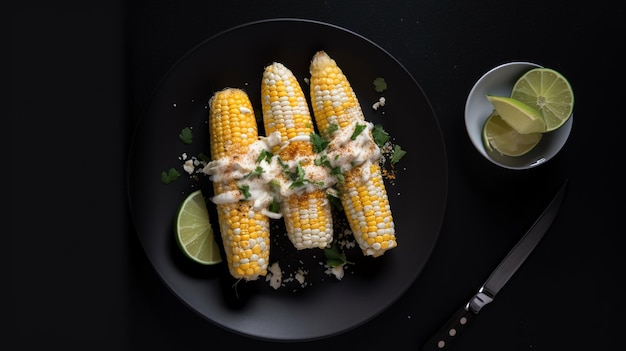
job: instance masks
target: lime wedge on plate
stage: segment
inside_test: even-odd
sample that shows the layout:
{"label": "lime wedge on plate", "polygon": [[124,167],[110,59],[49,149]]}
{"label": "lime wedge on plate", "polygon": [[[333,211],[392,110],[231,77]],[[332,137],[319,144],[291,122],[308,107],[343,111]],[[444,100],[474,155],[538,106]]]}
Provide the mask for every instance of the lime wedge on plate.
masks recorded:
{"label": "lime wedge on plate", "polygon": [[528,71],[519,78],[512,89],[511,98],[519,101],[540,111],[546,123],[546,128],[545,132],[550,132],[560,127],[569,119],[573,112],[574,100],[573,90],[570,84],[564,76],[555,70],[547,68],[536,68]]}
{"label": "lime wedge on plate", "polygon": [[205,200],[201,190],[196,190],[185,198],[179,207],[177,214],[175,225],[175,232],[177,243],[187,257],[201,264],[208,265],[212,265],[222,262],[219,247],[214,238],[214,232],[212,228]]}

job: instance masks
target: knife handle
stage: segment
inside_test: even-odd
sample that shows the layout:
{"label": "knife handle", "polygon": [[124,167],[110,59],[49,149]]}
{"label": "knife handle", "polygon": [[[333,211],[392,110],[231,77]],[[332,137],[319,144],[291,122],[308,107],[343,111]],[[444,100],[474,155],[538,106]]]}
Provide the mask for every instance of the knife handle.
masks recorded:
{"label": "knife handle", "polygon": [[454,313],[448,320],[422,347],[422,351],[448,350],[456,339],[458,339],[461,334],[467,327],[470,322],[474,319],[475,314],[469,310],[468,306],[463,306]]}

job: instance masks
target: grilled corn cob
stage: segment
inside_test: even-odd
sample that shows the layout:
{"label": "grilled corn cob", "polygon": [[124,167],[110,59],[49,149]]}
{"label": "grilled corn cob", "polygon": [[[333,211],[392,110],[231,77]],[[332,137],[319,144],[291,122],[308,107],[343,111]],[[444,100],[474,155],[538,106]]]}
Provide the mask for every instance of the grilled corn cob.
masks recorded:
{"label": "grilled corn cob", "polygon": [[[283,143],[287,144],[281,148],[275,147],[274,152],[278,151],[278,155],[285,164],[290,164],[293,169],[297,166],[289,162],[299,162],[299,166],[304,170],[308,167],[314,167],[313,162],[315,155],[309,135],[314,132],[313,123],[304,93],[292,71],[280,63],[275,62],[265,67],[263,74],[261,86],[261,96],[263,120],[266,134],[279,132]],[[281,210],[283,214],[288,237],[296,249],[321,248],[329,247],[333,239],[333,228],[331,207],[325,191],[322,187],[315,186],[311,177],[316,176],[315,172],[306,175],[307,182],[302,182],[293,189],[288,191],[286,196],[281,199]],[[285,193],[286,189],[282,189],[280,193]]]}
{"label": "grilled corn cob", "polygon": [[[367,128],[360,133],[369,139],[365,144],[377,149],[373,157],[358,161],[356,167],[348,168],[344,173],[344,181],[338,183],[339,196],[355,239],[366,256],[380,256],[390,249],[397,246],[394,223],[379,163],[380,153],[372,138],[371,128]],[[357,126],[368,126],[355,93],[346,77],[333,59],[325,51],[318,51],[311,60],[310,69],[310,91],[314,117],[318,129],[323,136],[332,142],[339,143],[346,149],[357,155],[361,151],[349,146],[352,142],[351,133],[340,133],[341,130],[356,130]],[[336,140],[341,137],[345,140]]]}
{"label": "grilled corn cob", "polygon": [[[216,203],[220,230],[229,270],[233,277],[248,280],[255,280],[260,276],[266,276],[268,267],[270,242],[269,218],[259,209],[254,207],[254,201],[249,199],[243,194],[241,199],[233,196],[232,201],[222,201]],[[210,140],[211,156],[212,160],[223,160],[230,164],[245,158],[249,153],[250,146],[258,140],[258,128],[252,106],[248,96],[242,89],[227,88],[215,93],[209,101],[210,112],[209,117]],[[214,181],[213,186],[216,197],[228,194],[241,194],[242,192],[237,179],[226,179],[222,181]],[[235,166],[227,165],[226,168]]]}

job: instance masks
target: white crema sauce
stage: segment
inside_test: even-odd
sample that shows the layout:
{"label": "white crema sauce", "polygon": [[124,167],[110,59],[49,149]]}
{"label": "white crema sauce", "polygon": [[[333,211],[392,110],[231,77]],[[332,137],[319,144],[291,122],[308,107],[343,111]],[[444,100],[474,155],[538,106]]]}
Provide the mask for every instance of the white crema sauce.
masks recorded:
{"label": "white crema sauce", "polygon": [[[274,201],[279,201],[294,194],[300,194],[320,189],[328,189],[334,186],[338,181],[337,176],[331,173],[331,169],[322,164],[315,166],[315,160],[325,156],[332,168],[339,168],[342,174],[359,165],[379,162],[381,155],[380,150],[374,141],[371,132],[374,124],[364,120],[360,120],[343,128],[338,129],[331,134],[329,143],[324,151],[307,156],[299,156],[289,161],[279,160],[280,151],[270,157],[264,157],[258,162],[259,157],[263,152],[270,153],[274,146],[280,145],[281,150],[286,147],[289,143],[297,141],[310,141],[310,135],[300,135],[282,143],[279,131],[275,132],[266,137],[261,137],[249,146],[249,151],[246,155],[229,156],[209,162],[202,170],[214,182],[229,182],[236,180],[239,188],[248,188],[248,194],[247,199],[242,191],[236,190],[212,196],[211,201],[216,204],[232,203],[243,200],[253,201],[254,210],[259,210],[269,217],[276,219],[281,218],[282,214],[269,211],[268,207]],[[293,180],[288,175],[297,172],[298,163],[304,172],[304,181],[301,185],[292,187]],[[352,141],[352,136],[357,125],[366,126]],[[369,178],[369,167],[363,167],[363,178]]]}

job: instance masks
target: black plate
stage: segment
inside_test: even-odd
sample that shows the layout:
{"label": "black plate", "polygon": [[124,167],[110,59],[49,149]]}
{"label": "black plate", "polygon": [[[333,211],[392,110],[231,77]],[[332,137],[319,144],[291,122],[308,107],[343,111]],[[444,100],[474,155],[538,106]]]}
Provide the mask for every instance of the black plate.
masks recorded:
{"label": "black plate", "polygon": [[[437,240],[443,218],[447,189],[447,166],[444,144],[437,120],[429,102],[418,84],[400,63],[376,44],[359,35],[334,25],[301,19],[275,19],[242,25],[210,38],[186,54],[167,74],[154,92],[135,133],[129,155],[128,180],[130,207],[138,235],[149,259],[164,282],[183,303],[203,317],[230,331],[261,339],[291,341],[313,340],[341,333],[360,325],[382,312],[404,293],[423,269]],[[341,67],[355,90],[368,120],[381,125],[407,153],[397,166],[396,179],[386,181],[396,227],[398,246],[377,259],[362,257],[359,250],[347,250],[348,259],[356,263],[347,267],[342,281],[326,274],[319,262],[324,259],[321,250],[296,251],[278,239],[273,239],[270,260],[279,262],[285,273],[285,286],[275,290],[263,279],[251,283],[239,282],[234,288],[224,265],[201,266],[184,257],[174,242],[173,223],[177,208],[186,195],[199,188],[208,196],[213,195],[210,182],[207,176],[189,177],[182,169],[181,156],[209,155],[207,102],[213,92],[228,86],[244,88],[249,94],[255,108],[260,111],[260,79],[264,66],[273,61],[279,61],[291,69],[305,87],[310,60],[317,50],[325,50]],[[182,176],[177,180],[166,185],[161,180],[161,171],[177,168]],[[184,127],[193,127],[194,139],[191,145],[183,144],[177,136]],[[375,92],[373,80],[383,76],[389,88],[382,93]],[[300,268],[307,272],[305,285],[291,279]],[[281,221],[273,220],[273,238],[280,238]],[[377,111],[370,107],[381,97],[386,97],[386,105]],[[214,211],[210,208],[213,224],[217,222]]]}

